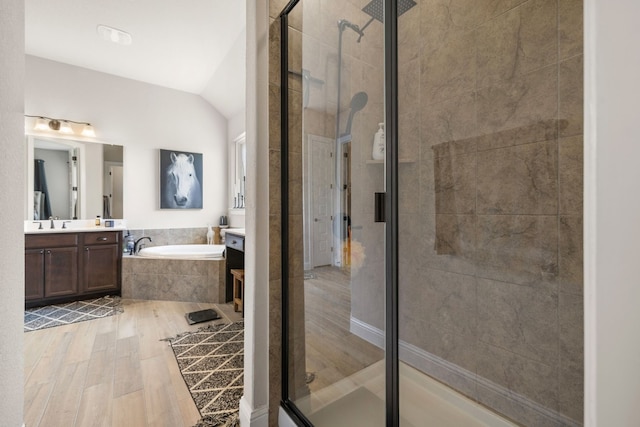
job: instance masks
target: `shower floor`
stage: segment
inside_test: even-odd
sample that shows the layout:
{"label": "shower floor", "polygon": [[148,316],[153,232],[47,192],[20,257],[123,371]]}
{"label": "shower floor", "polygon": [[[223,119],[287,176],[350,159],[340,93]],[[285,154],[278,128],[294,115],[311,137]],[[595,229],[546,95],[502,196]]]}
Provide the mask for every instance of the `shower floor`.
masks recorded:
{"label": "shower floor", "polygon": [[[350,310],[351,304],[350,277],[339,268],[331,267],[315,268],[305,281],[305,325],[306,371],[314,374],[314,379],[308,386],[308,394],[295,400],[296,404],[316,426],[349,427],[364,425],[369,426],[384,426],[384,398],[385,394],[384,365],[384,351],[350,332]],[[442,427],[453,426],[515,426],[490,410],[402,362],[400,366],[400,387],[401,425],[405,427],[432,425]]]}
{"label": "shower floor", "polygon": [[[512,427],[516,426],[485,407],[471,400],[405,364],[400,363],[400,424],[404,427],[416,427],[428,425],[443,427]],[[385,427],[384,406],[384,362],[380,361],[337,383],[318,391],[296,402],[297,406],[307,414],[315,426],[350,427],[362,425]]]}

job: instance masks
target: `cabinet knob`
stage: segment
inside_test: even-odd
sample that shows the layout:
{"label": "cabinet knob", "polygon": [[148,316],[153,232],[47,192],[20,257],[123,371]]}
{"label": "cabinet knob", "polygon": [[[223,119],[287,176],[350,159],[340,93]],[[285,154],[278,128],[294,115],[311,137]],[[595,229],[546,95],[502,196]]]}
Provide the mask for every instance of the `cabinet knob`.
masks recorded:
{"label": "cabinet knob", "polygon": [[46,250],[47,254],[51,254],[51,250],[47,250],[47,252]]}
{"label": "cabinet knob", "polygon": [[107,239],[107,237],[100,237],[95,240],[99,241],[106,241]]}
{"label": "cabinet knob", "polygon": [[89,251],[89,248],[87,247],[86,246],[85,251]]}

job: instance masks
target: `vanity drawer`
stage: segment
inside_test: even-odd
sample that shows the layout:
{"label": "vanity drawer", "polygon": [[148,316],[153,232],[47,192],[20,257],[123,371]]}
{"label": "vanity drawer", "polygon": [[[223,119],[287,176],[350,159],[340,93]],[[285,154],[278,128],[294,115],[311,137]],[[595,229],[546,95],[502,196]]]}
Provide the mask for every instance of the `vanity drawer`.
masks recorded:
{"label": "vanity drawer", "polygon": [[83,234],[83,241],[84,245],[110,244],[118,243],[120,240],[119,238],[120,232],[88,232]]}
{"label": "vanity drawer", "polygon": [[40,235],[28,234],[25,235],[25,249],[43,248],[58,247],[77,246],[78,242],[78,235],[75,233],[62,233],[58,234],[44,234]]}
{"label": "vanity drawer", "polygon": [[230,248],[243,252],[244,252],[244,236],[241,236],[230,233],[227,232],[225,236],[225,242],[227,247]]}

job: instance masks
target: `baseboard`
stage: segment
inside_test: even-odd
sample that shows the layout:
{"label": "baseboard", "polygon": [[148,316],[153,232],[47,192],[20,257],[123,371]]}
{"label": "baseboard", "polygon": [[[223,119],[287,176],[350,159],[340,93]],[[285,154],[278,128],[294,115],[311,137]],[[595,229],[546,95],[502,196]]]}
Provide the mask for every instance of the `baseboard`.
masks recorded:
{"label": "baseboard", "polygon": [[239,409],[240,427],[268,427],[268,406],[265,406],[255,409],[252,408],[243,395],[240,401]]}
{"label": "baseboard", "polygon": [[[582,425],[574,420],[556,412],[550,410],[526,397],[493,382],[478,376],[474,373],[411,344],[405,342],[401,340],[398,348],[400,360],[436,379],[469,396],[477,396],[477,401],[498,410],[515,421],[529,425],[538,425],[578,427]],[[385,342],[385,336],[383,331],[352,316],[350,320],[350,332],[370,343],[380,348],[384,348]]]}

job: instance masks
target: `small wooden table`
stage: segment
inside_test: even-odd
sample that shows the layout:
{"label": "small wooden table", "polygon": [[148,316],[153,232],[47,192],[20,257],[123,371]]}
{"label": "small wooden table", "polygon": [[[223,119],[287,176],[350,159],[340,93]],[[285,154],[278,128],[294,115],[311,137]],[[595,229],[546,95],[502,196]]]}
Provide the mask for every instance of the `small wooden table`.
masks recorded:
{"label": "small wooden table", "polygon": [[244,314],[243,298],[244,294],[244,269],[231,269],[230,272],[233,278],[233,297],[234,311],[240,311]]}

